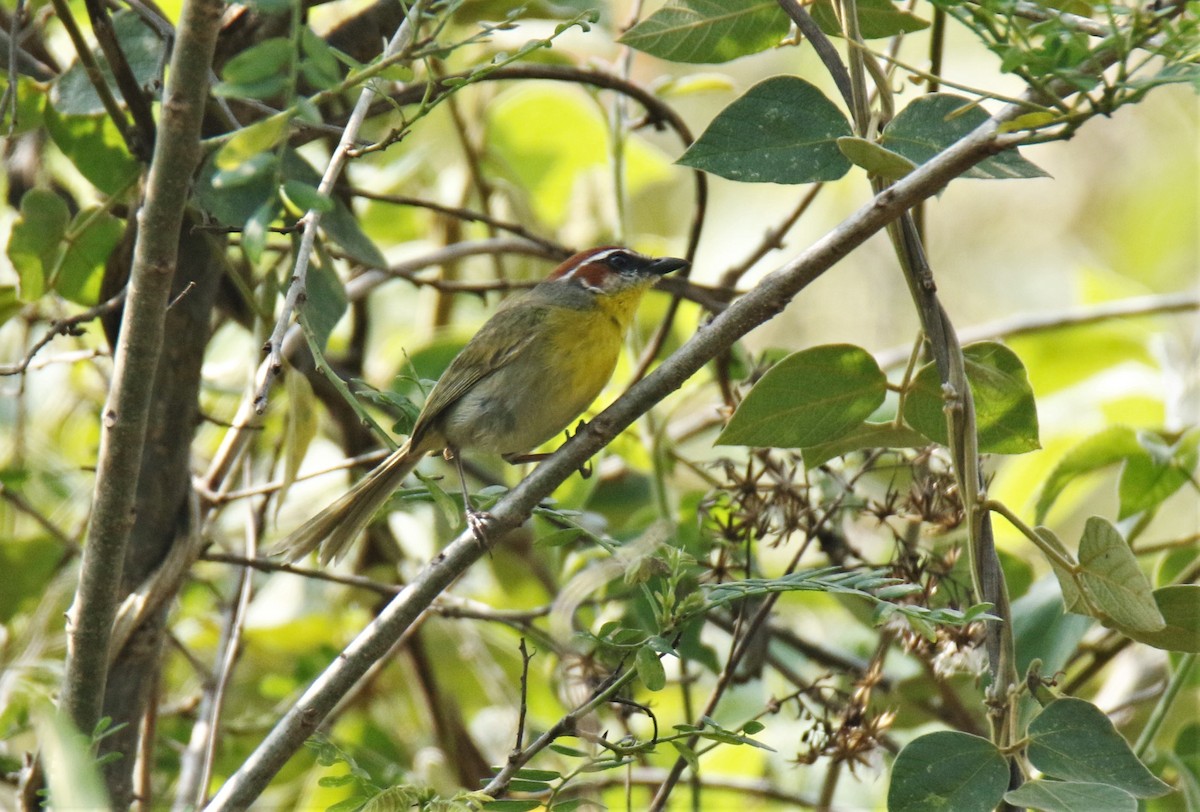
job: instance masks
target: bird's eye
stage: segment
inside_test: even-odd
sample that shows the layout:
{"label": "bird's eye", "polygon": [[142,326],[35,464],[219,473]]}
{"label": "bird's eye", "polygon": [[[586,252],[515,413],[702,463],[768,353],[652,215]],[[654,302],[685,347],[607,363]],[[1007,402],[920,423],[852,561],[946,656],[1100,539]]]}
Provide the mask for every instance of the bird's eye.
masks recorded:
{"label": "bird's eye", "polygon": [[629,273],[635,271],[638,266],[636,258],[629,253],[621,252],[615,252],[607,258],[608,265],[614,270],[621,273]]}

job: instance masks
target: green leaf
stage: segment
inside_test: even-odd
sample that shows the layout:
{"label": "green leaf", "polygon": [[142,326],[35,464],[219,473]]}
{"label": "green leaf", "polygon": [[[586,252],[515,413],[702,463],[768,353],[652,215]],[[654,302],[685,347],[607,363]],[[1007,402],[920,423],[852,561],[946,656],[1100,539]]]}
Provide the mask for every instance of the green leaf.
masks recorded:
{"label": "green leaf", "polygon": [[304,326],[311,331],[316,343],[323,351],[334,328],[347,309],[347,298],[341,280],[332,269],[314,263],[308,270],[306,295],[300,309]]}
{"label": "green leaf", "polygon": [[650,646],[642,646],[636,654],[635,661],[639,679],[648,690],[655,692],[662,690],[666,684],[665,670],[657,653]]}
{"label": "green leaf", "polygon": [[[155,86],[159,78],[159,70],[164,65],[163,56],[164,43],[157,33],[144,22],[137,13],[121,9],[111,16],[113,33],[138,84],[143,89]],[[82,64],[76,60],[55,83],[50,95],[51,104],[59,114],[70,116],[106,116],[107,112]],[[114,97],[123,103],[123,98],[115,83],[111,69],[102,51],[95,49],[94,54],[104,78]]]}
{"label": "green leaf", "polygon": [[698,757],[695,751],[691,748],[683,741],[672,739],[670,743],[684,760],[694,773],[699,774],[700,767]]}
{"label": "green leaf", "polygon": [[[934,93],[917,97],[889,123],[881,140],[882,146],[903,156],[917,164],[923,164],[988,120],[989,116],[969,99],[952,94]],[[1014,149],[986,159],[964,173],[962,177],[992,179],[1047,177],[1047,173],[1023,158]]]}
{"label": "green leaf", "polygon": [[930,443],[925,435],[903,426],[898,427],[890,423],[876,423],[866,422],[852,429],[843,436],[832,441],[803,448],[802,453],[805,467],[810,470],[830,460],[859,450],[881,448],[922,448]]}
{"label": "green leaf", "polygon": [[[856,4],[859,24],[859,33],[865,39],[887,38],[903,33],[915,32],[930,27],[928,22],[908,12],[901,10],[889,0],[857,0]],[[832,0],[818,0],[811,6],[811,13],[813,18],[824,32],[832,36],[842,36],[843,32]]]}
{"label": "green leaf", "polygon": [[61,248],[70,214],[68,206],[61,196],[47,189],[32,188],[23,195],[20,202],[20,214],[13,224],[7,247],[7,256],[17,274],[21,299],[26,302],[35,301],[43,295],[56,258]]}
{"label": "green leaf", "polygon": [[141,166],[129,153],[119,132],[107,115],[102,114],[86,116],[61,114],[51,105],[47,105],[45,112],[46,128],[55,144],[90,183],[106,195],[113,196],[129,187],[140,174]]}
{"label": "green leaf", "polygon": [[902,749],[893,766],[887,801],[888,812],[930,812],[935,809],[951,812],[991,812],[1000,801],[1008,785],[1009,771],[1005,758],[992,743],[980,737],[954,731],[942,731],[920,736]]}
{"label": "green leaf", "polygon": [[1120,500],[1119,518],[1123,519],[1138,513],[1155,509],[1193,478],[1197,465],[1197,446],[1200,441],[1200,429],[1193,429],[1170,447],[1163,439],[1149,432],[1138,432],[1139,452],[1128,457],[1122,470],[1118,488]]}
{"label": "green leaf", "polygon": [[498,800],[489,802],[484,804],[483,808],[492,812],[530,812],[542,808],[542,804],[538,801],[520,800]]}
{"label": "green leaf", "polygon": [[1083,637],[1096,623],[1091,617],[1075,614],[1065,613],[1054,578],[1046,577],[1035,582],[1028,592],[1012,603],[1013,630],[1018,656],[1018,673],[1025,673],[1033,659],[1043,660],[1043,673],[1053,674],[1063,668]]}
{"label": "green leaf", "polygon": [[18,295],[16,287],[11,285],[0,285],[0,325],[2,325],[22,310],[22,303]]}
{"label": "green leaf", "polygon": [[311,442],[315,438],[318,426],[316,401],[310,382],[301,372],[289,369],[285,377],[287,396],[287,409],[284,433],[284,473],[276,505],[281,505],[287,492],[294,482]]}
{"label": "green leaf", "polygon": [[125,222],[94,206],[77,213],[69,229],[69,245],[60,260],[53,279],[54,289],[63,297],[77,303],[90,306],[98,302],[102,277],[106,262],[124,234]]}
{"label": "green leaf", "polygon": [[1156,631],[1145,631],[1124,627],[1120,630],[1133,639],[1159,649],[1190,653],[1200,653],[1200,584],[1180,584],[1160,588],[1154,591],[1153,596],[1156,605],[1165,623],[1164,628]]}
{"label": "green leaf", "polygon": [[837,138],[852,135],[850,125],[843,113],[813,85],[793,76],[776,76],[757,84],[723,110],[677,162],[682,165],[702,170],[736,181],[792,184],[837,180],[849,171],[850,163],[837,147]]}
{"label": "green leaf", "polygon": [[[1065,568],[1052,558],[1048,558],[1051,567],[1059,583],[1062,597],[1063,608],[1067,612],[1084,615],[1091,615],[1080,591],[1077,574],[1073,571]],[[1074,558],[1054,532],[1045,526],[1038,526],[1033,530],[1046,544],[1057,552],[1068,561],[1074,561]]]}
{"label": "green leaf", "polygon": [[883,403],[886,395],[886,377],[870,354],[861,348],[850,345],[827,345],[794,353],[771,368],[746,396],[716,441],[717,445],[740,445],[789,448],[810,446],[831,441],[843,436],[860,424]]}
{"label": "green leaf", "polygon": [[277,95],[287,87],[289,66],[293,57],[292,43],[286,38],[277,37],[267,39],[239,53],[227,62],[221,73],[222,81],[213,87],[213,93],[218,96],[263,99]]}
{"label": "green leaf", "polygon": [[1082,475],[1116,463],[1142,451],[1134,430],[1124,426],[1111,426],[1079,443],[1063,456],[1043,485],[1035,510],[1035,521],[1041,523],[1060,494],[1070,483]]}
{"label": "green leaf", "polygon": [[776,3],[769,0],[673,0],[620,36],[619,42],[662,59],[687,63],[719,63],[774,47],[789,31],[789,20]]}
{"label": "green leaf", "polygon": [[288,113],[278,113],[239,130],[217,151],[213,159],[216,167],[224,173],[236,170],[262,153],[271,150],[287,133],[289,121]]}
{"label": "green leaf", "polygon": [[[359,221],[342,200],[334,199],[332,209],[323,215],[320,225],[326,236],[338,244],[351,259],[369,268],[388,268],[388,262],[380,250],[362,229]],[[315,189],[318,181],[313,181],[310,185]]]}
{"label": "green leaf", "polygon": [[[1019,358],[1008,348],[996,342],[981,342],[964,348],[966,374],[974,399],[980,450],[985,453],[1020,454],[1040,448],[1036,406],[1024,367]],[[903,416],[907,423],[937,443],[948,444],[942,387],[936,366],[931,363],[922,368],[914,378],[904,403]]]}
{"label": "green leaf", "polygon": [[334,204],[333,200],[325,194],[320,193],[316,187],[296,180],[288,180],[283,185],[283,192],[292,204],[298,209],[300,214],[310,210],[314,210],[327,213],[333,210]]}
{"label": "green leaf", "polygon": [[305,58],[301,61],[300,68],[306,80],[316,88],[322,90],[331,88],[341,81],[343,72],[338,59],[335,57],[333,48],[309,28],[305,27],[301,33],[301,43]]}
{"label": "green leaf", "polygon": [[1027,753],[1030,763],[1047,775],[1066,780],[1088,783],[1097,783],[1119,788],[1139,798],[1157,797],[1170,792],[1171,787],[1158,779],[1140,762],[1107,716],[1094,705],[1081,699],[1070,697],[1052,701],[1029,725]]}
{"label": "green leaf", "polygon": [[1015,807],[1026,807],[1047,812],[1095,812],[1100,809],[1106,812],[1136,812],[1138,805],[1135,797],[1119,788],[1096,783],[1073,782],[1038,779],[1026,783],[1016,790],[1005,793],[1004,800]]}
{"label": "green leaf", "polygon": [[1100,617],[1102,621],[1109,620],[1120,628],[1148,632],[1156,632],[1165,629],[1165,622],[1155,603],[1150,583],[1139,567],[1135,556],[1127,543],[1115,526],[1102,517],[1094,516],[1087,520],[1079,548],[1080,582],[1093,603],[1106,617]]}
{"label": "green leaf", "polygon": [[838,148],[848,159],[873,175],[893,181],[901,179],[917,167],[912,161],[873,142],[861,138],[848,136],[837,139]]}

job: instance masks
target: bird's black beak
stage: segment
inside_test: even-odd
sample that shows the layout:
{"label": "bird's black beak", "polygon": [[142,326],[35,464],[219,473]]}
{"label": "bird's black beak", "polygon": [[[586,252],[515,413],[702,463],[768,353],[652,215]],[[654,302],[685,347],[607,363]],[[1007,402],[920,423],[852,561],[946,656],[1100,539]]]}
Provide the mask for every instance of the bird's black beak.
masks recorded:
{"label": "bird's black beak", "polygon": [[679,258],[667,257],[651,260],[643,269],[644,272],[657,275],[665,275],[674,271],[687,268],[690,264],[687,260]]}

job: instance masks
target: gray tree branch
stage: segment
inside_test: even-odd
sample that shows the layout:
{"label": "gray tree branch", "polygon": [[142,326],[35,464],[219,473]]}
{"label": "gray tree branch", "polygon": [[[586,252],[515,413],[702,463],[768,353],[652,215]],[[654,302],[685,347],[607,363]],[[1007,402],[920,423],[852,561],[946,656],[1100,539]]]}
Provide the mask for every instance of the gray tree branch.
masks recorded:
{"label": "gray tree branch", "polygon": [[92,510],[82,560],[79,584],[68,621],[68,654],[60,710],[86,735],[93,730],[99,718],[105,689],[111,631],[117,604],[127,542],[134,520],[136,487],[153,395],[152,386],[164,340],[164,321],[177,259],[178,240],[192,175],[200,155],[199,135],[210,66],[223,4],[218,0],[188,0],[184,5],[161,115],[160,133],[148,174],[125,309],[125,316],[115,354],[113,385],[103,412],[103,424]]}

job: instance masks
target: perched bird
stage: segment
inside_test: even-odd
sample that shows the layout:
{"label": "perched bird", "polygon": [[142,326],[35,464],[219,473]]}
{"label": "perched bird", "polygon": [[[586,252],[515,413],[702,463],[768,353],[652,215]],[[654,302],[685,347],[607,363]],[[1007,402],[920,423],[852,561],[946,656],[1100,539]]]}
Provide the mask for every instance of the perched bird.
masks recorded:
{"label": "perched bird", "polygon": [[354,487],[290,535],[273,550],[293,561],[318,548],[322,565],[337,559],[425,455],[442,449],[458,463],[468,520],[478,533],[478,516],[469,505],[460,457],[465,450],[499,454],[511,463],[561,432],[597,397],[613,373],[627,331],[643,293],[662,275],[688,266],[687,260],[673,258],[649,258],[624,248],[609,246],[580,252],[559,265],[547,278],[525,294],[508,298],[452,361],[431,392],[407,441]]}

